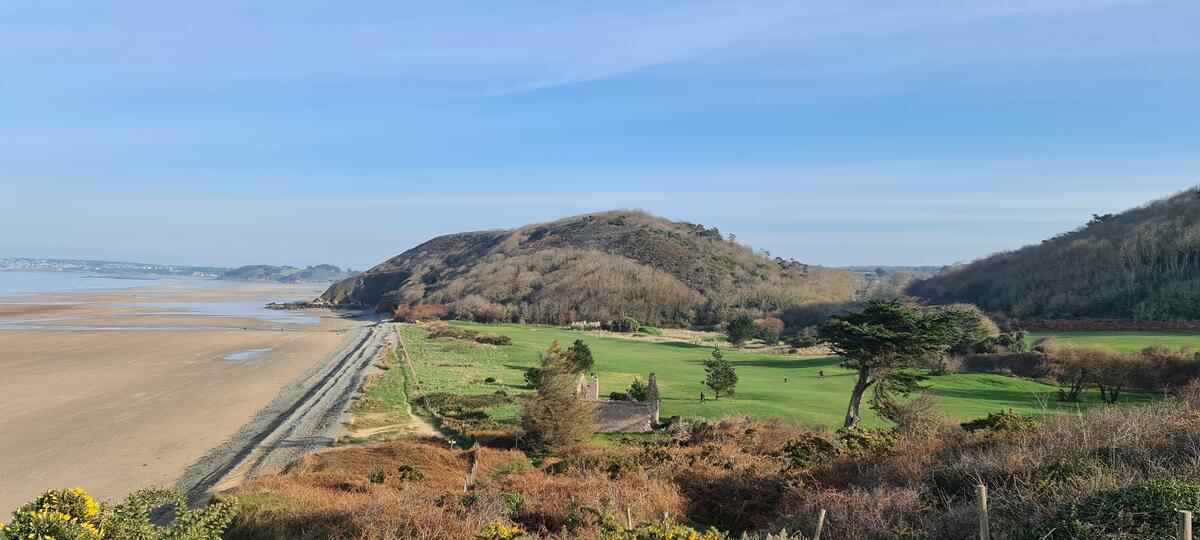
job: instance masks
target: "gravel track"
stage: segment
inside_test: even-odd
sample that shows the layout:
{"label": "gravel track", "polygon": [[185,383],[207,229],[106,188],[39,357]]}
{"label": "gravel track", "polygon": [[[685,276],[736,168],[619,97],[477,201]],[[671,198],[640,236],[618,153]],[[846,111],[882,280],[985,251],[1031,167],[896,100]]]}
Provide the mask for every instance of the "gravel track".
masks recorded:
{"label": "gravel track", "polygon": [[311,451],[332,446],[342,430],[340,419],[359,391],[367,370],[382,351],[395,337],[392,322],[362,323],[347,331],[340,344],[307,372],[284,388],[277,397],[228,440],[186,470],[176,486],[194,504],[205,501],[213,490],[233,486],[241,480],[261,474],[281,471],[297,459]]}

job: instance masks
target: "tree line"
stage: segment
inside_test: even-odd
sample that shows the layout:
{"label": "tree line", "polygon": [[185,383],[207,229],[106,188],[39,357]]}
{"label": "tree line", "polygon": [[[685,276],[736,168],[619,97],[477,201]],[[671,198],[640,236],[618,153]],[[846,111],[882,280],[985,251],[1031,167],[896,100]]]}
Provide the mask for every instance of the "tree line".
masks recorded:
{"label": "tree line", "polygon": [[1194,189],[1115,215],[1096,216],[1086,225],[1033,246],[994,255],[966,265],[950,268],[933,278],[912,283],[906,292],[936,303],[962,302],[975,304],[990,313],[1009,318],[1091,318],[1154,321],[1200,320],[1200,197]]}

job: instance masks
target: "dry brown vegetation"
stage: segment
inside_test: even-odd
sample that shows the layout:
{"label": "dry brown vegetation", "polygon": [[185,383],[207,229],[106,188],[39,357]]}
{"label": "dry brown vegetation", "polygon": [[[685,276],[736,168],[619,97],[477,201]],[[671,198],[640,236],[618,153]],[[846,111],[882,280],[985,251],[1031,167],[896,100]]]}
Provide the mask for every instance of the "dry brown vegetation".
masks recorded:
{"label": "dry brown vegetation", "polygon": [[1200,356],[1189,350],[1173,351],[1163,347],[1149,347],[1136,354],[1123,354],[1110,349],[1098,347],[1073,347],[1059,348],[1052,338],[1039,342],[1037,350],[1027,353],[970,355],[960,360],[962,368],[977,372],[990,372],[1035,379],[1065,386],[1077,391],[1086,388],[1098,388],[1105,399],[1111,402],[1118,402],[1121,391],[1129,389],[1150,392],[1163,392],[1182,387],[1195,380],[1200,380]]}
{"label": "dry brown vegetation", "polygon": [[[1137,409],[1108,408],[1084,415],[1053,417],[1040,421],[1002,414],[972,424],[972,432],[915,411],[905,429],[833,433],[783,421],[739,418],[680,426],[667,434],[584,451],[534,465],[519,451],[483,447],[460,452],[430,441],[405,441],[309,456],[287,474],[258,478],[237,490],[246,501],[231,538],[470,538],[490,522],[511,522],[542,536],[570,530],[573,537],[592,537],[603,517],[624,522],[626,507],[639,523],[670,513],[699,526],[714,525],[733,532],[767,530],[811,531],[820,508],[828,511],[825,539],[968,538],[976,528],[974,486],[981,481],[990,488],[993,533],[1005,538],[1168,538],[1176,507],[1200,506],[1200,387],[1194,386],[1177,398]],[[394,471],[405,465],[417,467],[426,479],[408,482],[390,476],[381,483],[370,483],[372,470]]]}
{"label": "dry brown vegetation", "polygon": [[359,275],[334,285],[321,298],[329,304],[371,306],[414,320],[434,311],[420,305],[445,305],[446,316],[482,322],[508,321],[565,324],[580,320],[605,321],[627,315],[653,326],[712,325],[741,312],[763,317],[808,304],[844,302],[853,299],[860,283],[854,273],[766,257],[723,238],[718,230],[684,222],[674,222],[639,212],[604,212],[522,227],[514,230],[465,233],[437,237]]}

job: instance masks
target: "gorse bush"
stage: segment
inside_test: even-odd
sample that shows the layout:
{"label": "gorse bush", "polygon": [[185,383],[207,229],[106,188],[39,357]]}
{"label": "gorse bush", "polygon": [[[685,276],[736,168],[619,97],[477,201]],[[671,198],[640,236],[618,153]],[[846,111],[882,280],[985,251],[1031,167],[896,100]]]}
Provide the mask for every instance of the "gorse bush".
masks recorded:
{"label": "gorse bush", "polygon": [[[202,509],[188,510],[183,496],[174,490],[150,489],[137,491],[115,506],[99,505],[80,487],[68,490],[52,490],[14,511],[12,523],[0,524],[0,540],[219,540],[233,518],[235,505],[225,502],[216,502]],[[176,519],[168,525],[161,526],[150,523],[150,512],[165,505],[173,505]]]}
{"label": "gorse bush", "polygon": [[425,476],[422,471],[413,465],[404,464],[397,467],[397,474],[399,479],[403,481],[420,481],[425,479]]}
{"label": "gorse bush", "polygon": [[1099,493],[1065,508],[1052,520],[1041,527],[1036,536],[1030,534],[1029,538],[1122,538],[1152,540],[1171,540],[1176,538],[1177,510],[1187,510],[1200,513],[1200,484],[1177,477],[1165,477],[1135,484],[1122,488]]}
{"label": "gorse bush", "polygon": [[638,332],[641,326],[638,320],[630,316],[624,316],[619,318],[612,320],[609,326],[612,332],[633,333]]}
{"label": "gorse bush", "polygon": [[607,523],[607,527],[596,537],[600,540],[730,540],[728,535],[716,529],[710,528],[702,533],[693,528],[679,524],[669,519],[660,520],[640,525],[632,529],[627,529],[614,522]]}

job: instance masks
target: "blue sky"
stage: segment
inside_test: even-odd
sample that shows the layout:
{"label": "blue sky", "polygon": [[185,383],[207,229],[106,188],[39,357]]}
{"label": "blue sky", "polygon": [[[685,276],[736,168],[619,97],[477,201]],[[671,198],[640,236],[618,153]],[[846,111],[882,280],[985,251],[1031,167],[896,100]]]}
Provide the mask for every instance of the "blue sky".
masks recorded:
{"label": "blue sky", "polygon": [[341,2],[73,2],[46,0],[0,5],[0,256],[81,257],[201,264],[332,263],[364,268],[440,233],[515,226],[590,211],[633,207],[738,233],[739,240],[779,255],[819,264],[945,264],[1027,244],[1085,222],[1090,214],[1117,211],[1200,183],[1200,1],[1021,0],[988,2],[872,1]]}

